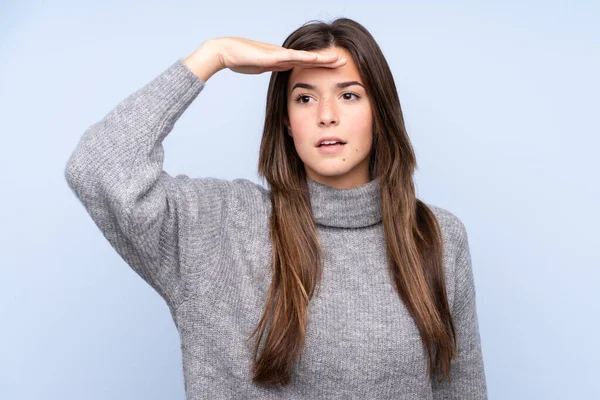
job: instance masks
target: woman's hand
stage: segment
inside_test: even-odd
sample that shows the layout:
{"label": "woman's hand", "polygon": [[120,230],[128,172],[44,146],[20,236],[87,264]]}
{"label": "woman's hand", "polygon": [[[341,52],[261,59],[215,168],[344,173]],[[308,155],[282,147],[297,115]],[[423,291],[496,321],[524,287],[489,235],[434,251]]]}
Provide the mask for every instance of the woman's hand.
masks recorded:
{"label": "woman's hand", "polygon": [[328,67],[335,68],[346,64],[346,59],[338,59],[338,54],[331,52],[324,55],[314,52],[299,50],[288,49],[277,45],[255,41],[239,37],[221,37],[206,41],[193,53],[185,59],[185,63],[203,82],[219,70],[227,68],[237,73],[250,74],[258,74],[269,71],[286,71],[296,66],[309,67]]}

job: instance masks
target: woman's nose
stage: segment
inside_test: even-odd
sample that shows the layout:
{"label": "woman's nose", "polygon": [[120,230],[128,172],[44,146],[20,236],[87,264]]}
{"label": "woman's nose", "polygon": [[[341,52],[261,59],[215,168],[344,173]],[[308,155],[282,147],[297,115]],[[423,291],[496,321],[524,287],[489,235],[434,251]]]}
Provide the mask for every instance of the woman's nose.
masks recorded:
{"label": "woman's nose", "polygon": [[329,101],[325,101],[319,110],[319,124],[327,126],[328,125],[334,125],[338,123],[337,111],[333,102]]}

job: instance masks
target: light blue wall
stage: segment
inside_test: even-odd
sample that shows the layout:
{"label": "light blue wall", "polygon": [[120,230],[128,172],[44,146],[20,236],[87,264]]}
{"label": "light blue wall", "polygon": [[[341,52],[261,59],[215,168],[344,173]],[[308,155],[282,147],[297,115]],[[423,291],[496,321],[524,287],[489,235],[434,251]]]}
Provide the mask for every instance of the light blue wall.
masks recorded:
{"label": "light blue wall", "polygon": [[[378,41],[391,65],[420,168],[415,175],[419,197],[456,213],[467,226],[475,275],[481,335],[490,399],[600,399],[598,331],[600,274],[599,247],[599,136],[600,7],[589,2],[423,2],[332,2],[206,2],[194,1],[25,2],[0,7],[0,104],[2,124],[0,252],[3,276],[0,282],[0,399],[184,399],[178,334],[163,300],[128,267],[106,241],[67,186],[63,173],[66,161],[84,131],[129,95],[208,39],[221,36],[238,36],[278,44],[304,21],[349,16],[366,26]],[[226,70],[214,75],[165,141],[165,169],[173,174],[259,180],[255,174],[269,74],[243,75]]]}

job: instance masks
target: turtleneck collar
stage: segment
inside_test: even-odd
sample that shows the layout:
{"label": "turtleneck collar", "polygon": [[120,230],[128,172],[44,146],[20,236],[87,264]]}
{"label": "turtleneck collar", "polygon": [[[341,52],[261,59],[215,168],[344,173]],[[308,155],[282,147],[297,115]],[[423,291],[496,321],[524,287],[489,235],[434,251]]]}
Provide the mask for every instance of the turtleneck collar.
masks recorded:
{"label": "turtleneck collar", "polygon": [[382,220],[379,178],[376,178],[365,184],[355,188],[347,189],[338,189],[315,181],[307,177],[307,180],[313,213],[317,223],[325,226],[345,228],[353,228],[364,227],[376,224]]}

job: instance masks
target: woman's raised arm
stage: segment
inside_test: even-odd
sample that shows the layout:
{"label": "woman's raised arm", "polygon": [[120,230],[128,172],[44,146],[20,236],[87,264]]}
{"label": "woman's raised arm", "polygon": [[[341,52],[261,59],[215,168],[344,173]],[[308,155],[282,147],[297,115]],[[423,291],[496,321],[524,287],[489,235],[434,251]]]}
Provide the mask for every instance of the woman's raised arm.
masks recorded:
{"label": "woman's raised arm", "polygon": [[274,70],[289,69],[298,64],[328,66],[344,65],[335,56],[327,57],[309,52],[290,50],[274,45],[238,38],[219,38],[206,41],[187,58],[178,60],[154,79],[122,101],[104,117],[86,130],[68,160],[64,173],[68,184],[106,238],[127,263],[164,298],[172,311],[186,299],[189,272],[183,261],[182,253],[188,233],[194,230],[194,246],[201,246],[206,263],[218,262],[222,211],[226,210],[235,182],[212,178],[190,178],[183,174],[173,177],[163,170],[164,149],[162,143],[178,119],[202,90],[209,77],[226,67],[236,72],[251,74]]}

